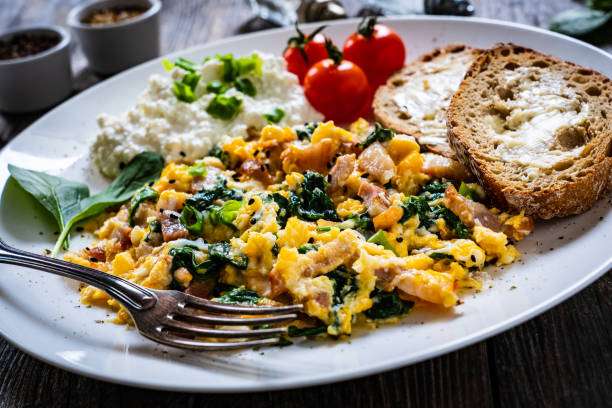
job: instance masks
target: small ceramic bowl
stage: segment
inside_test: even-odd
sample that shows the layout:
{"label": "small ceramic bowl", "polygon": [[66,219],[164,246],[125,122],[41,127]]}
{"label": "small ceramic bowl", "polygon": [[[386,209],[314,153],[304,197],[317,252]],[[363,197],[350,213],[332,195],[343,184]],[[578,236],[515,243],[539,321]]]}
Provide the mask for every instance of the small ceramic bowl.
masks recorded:
{"label": "small ceramic bowl", "polygon": [[[96,72],[103,75],[110,75],[118,72],[158,56],[160,52],[159,37],[159,20],[161,5],[160,0],[105,0],[86,5],[78,6],[72,9],[67,18],[67,23],[75,34],[92,69]],[[147,10],[136,17],[122,21],[101,25],[94,25],[84,22],[96,12],[101,10],[127,7],[141,8]]]}
{"label": "small ceramic bowl", "polygon": [[56,38],[60,41],[50,48],[37,54],[18,58],[0,60],[0,111],[7,113],[23,113],[39,111],[52,106],[64,99],[72,92],[72,76],[70,62],[69,46],[71,39],[69,32],[57,26],[35,26],[24,28],[16,28],[0,33],[0,39],[6,41],[18,35],[27,34]]}

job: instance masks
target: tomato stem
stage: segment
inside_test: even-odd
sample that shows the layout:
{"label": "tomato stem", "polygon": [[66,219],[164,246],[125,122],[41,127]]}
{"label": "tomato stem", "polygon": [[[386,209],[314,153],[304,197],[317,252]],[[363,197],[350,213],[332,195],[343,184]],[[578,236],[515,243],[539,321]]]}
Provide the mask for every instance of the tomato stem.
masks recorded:
{"label": "tomato stem", "polygon": [[285,51],[289,48],[296,47],[302,56],[306,64],[309,64],[308,58],[304,48],[309,41],[310,41],[318,34],[328,26],[322,25],[306,36],[299,28],[297,21],[296,20],[295,27],[298,36],[291,37],[288,39],[287,46],[285,49]]}
{"label": "tomato stem", "polygon": [[329,58],[333,60],[333,62],[337,65],[341,63],[343,59],[343,55],[341,51],[333,44],[332,40],[328,37],[326,37],[325,45],[328,55]]}
{"label": "tomato stem", "polygon": [[367,38],[371,38],[374,33],[374,26],[376,25],[377,21],[377,16],[365,16],[358,26],[358,28],[357,32]]}

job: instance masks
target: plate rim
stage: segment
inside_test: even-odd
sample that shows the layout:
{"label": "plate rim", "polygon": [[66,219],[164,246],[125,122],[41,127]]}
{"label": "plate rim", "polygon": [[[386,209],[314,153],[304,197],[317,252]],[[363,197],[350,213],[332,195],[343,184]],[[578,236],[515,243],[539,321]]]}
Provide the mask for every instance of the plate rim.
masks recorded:
{"label": "plate rim", "polygon": [[[229,386],[207,386],[195,387],[187,385],[169,384],[154,380],[140,380],[134,376],[120,375],[113,376],[96,373],[92,367],[75,364],[64,359],[49,357],[34,350],[30,350],[14,342],[0,326],[0,334],[9,344],[28,355],[53,366],[75,374],[110,383],[146,389],[181,392],[210,393],[236,393],[273,391],[308,387],[345,381],[380,373],[418,363],[462,349],[511,329],[551,309],[579,292],[612,269],[612,254],[601,264],[571,286],[525,311],[472,334],[429,350],[417,357],[386,361],[369,365],[363,368],[355,368],[304,379],[276,380],[272,382],[244,384],[237,387]],[[0,154],[14,143],[21,135],[69,102],[87,96],[100,86],[104,86],[108,82],[118,80],[143,66],[165,58],[171,58],[179,54],[195,51],[204,47],[219,45],[230,42],[242,41],[272,34],[290,31],[293,27],[280,27],[252,33],[241,34],[195,45],[165,54],[137,65],[118,74],[105,79],[55,106],[16,135],[0,150]],[[612,55],[604,50],[574,38],[542,28],[514,22],[478,17],[436,16],[392,16],[381,18],[380,21],[455,21],[484,24],[494,26],[506,26],[556,37],[587,48],[611,60]],[[361,18],[351,18],[335,21],[330,21],[327,26],[359,22]],[[304,28],[316,27],[321,24],[314,22],[300,25]]]}

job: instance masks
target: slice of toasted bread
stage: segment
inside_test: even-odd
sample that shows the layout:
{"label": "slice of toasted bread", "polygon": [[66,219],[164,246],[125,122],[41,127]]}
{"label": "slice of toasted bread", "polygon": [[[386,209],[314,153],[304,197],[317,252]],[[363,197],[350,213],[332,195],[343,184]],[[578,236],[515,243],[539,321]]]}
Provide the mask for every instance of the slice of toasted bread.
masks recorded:
{"label": "slice of toasted bread", "polygon": [[516,211],[524,210],[526,214],[546,219],[581,213],[590,208],[605,192],[612,164],[612,81],[600,73],[527,48],[510,44],[498,44],[481,55],[470,68],[451,102],[447,119],[449,140],[461,162],[469,167],[498,206]]}
{"label": "slice of toasted bread", "polygon": [[481,51],[464,45],[449,45],[435,50],[420,57],[391,76],[385,85],[381,86],[376,93],[373,104],[374,117],[384,126],[398,132],[414,136],[417,141],[428,150],[451,158],[455,155],[447,141],[446,114],[452,96],[457,89],[466,72]]}

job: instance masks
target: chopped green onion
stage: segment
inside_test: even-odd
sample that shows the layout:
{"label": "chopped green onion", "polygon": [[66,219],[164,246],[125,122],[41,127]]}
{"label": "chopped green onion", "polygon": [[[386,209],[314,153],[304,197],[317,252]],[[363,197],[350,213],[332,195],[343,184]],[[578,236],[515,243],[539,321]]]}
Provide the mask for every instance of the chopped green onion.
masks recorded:
{"label": "chopped green onion", "polygon": [[223,94],[227,89],[220,80],[214,80],[209,82],[206,85],[206,90],[211,93],[219,94]]}
{"label": "chopped green onion", "polygon": [[185,205],[181,213],[180,220],[181,224],[191,233],[195,235],[200,235],[203,230],[203,217],[202,213],[195,208],[189,205]]}
{"label": "chopped green onion", "polygon": [[206,112],[210,114],[212,117],[224,120],[230,120],[234,118],[237,114],[240,107],[242,103],[242,99],[235,97],[236,96],[227,97],[220,95],[216,95],[211,101],[207,107]]}
{"label": "chopped green onion", "polygon": [[252,97],[256,96],[256,90],[252,82],[247,78],[239,78],[235,81],[234,85],[237,90],[243,93]]}
{"label": "chopped green onion", "polygon": [[205,163],[202,161],[195,164],[187,169],[188,174],[192,176],[193,177],[200,177],[205,176],[207,172]]}
{"label": "chopped green onion", "polygon": [[195,93],[195,88],[196,88],[201,76],[199,74],[189,73],[183,77],[182,82],[174,81],[174,91],[175,95],[179,100],[187,103],[191,103],[197,100]]}
{"label": "chopped green onion", "polygon": [[186,71],[194,73],[196,71],[196,67],[194,62],[185,59],[181,57],[174,63],[174,66],[177,66],[181,68]]}
{"label": "chopped green onion", "polygon": [[370,237],[367,242],[372,243],[374,243],[382,246],[386,249],[391,251],[397,256],[399,256],[392,246],[391,245],[386,236],[383,230],[380,230]]}
{"label": "chopped green onion", "polygon": [[268,123],[271,124],[276,124],[280,122],[283,117],[284,117],[285,113],[282,109],[278,108],[275,108],[273,113],[263,114],[264,118],[267,119]]}
{"label": "chopped green onion", "polygon": [[237,60],[238,74],[242,75],[253,72],[254,75],[261,76],[262,74],[262,66],[263,62],[261,58],[257,54],[253,54],[249,57],[242,57]]}
{"label": "chopped green onion", "polygon": [[458,193],[471,200],[474,200],[474,195],[475,191],[462,181],[458,191]]}
{"label": "chopped green onion", "polygon": [[162,61],[163,67],[164,65],[165,70],[169,72],[174,66],[168,59],[163,59]]}
{"label": "chopped green onion", "polygon": [[231,227],[233,226],[233,222],[236,218],[241,207],[244,206],[244,202],[235,200],[229,200],[220,207],[216,206],[212,206],[210,216],[212,223],[217,225],[221,223]]}

